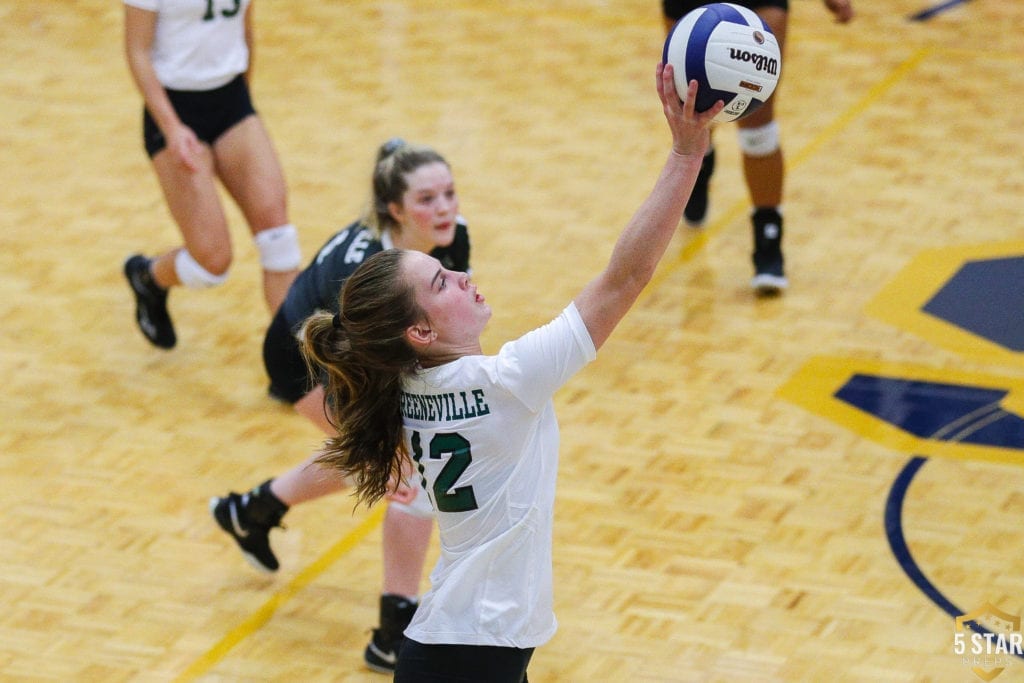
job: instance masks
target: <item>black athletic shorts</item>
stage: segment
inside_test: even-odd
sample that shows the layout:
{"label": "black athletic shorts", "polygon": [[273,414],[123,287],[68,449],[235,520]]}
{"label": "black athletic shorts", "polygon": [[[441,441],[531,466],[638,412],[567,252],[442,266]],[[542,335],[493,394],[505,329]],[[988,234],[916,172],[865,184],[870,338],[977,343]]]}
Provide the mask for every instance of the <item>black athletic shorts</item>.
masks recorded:
{"label": "black athletic shorts", "polygon": [[527,668],[534,651],[534,648],[522,649],[509,647],[470,645],[428,645],[406,638],[401,647],[394,677],[395,683],[528,683]]}
{"label": "black athletic shorts", "polygon": [[295,335],[298,326],[289,324],[279,308],[265,335],[263,350],[264,365],[270,380],[269,392],[275,399],[294,404],[312,389],[312,385],[305,362],[302,356],[298,340]]}
{"label": "black athletic shorts", "polygon": [[[172,105],[182,122],[193,130],[199,139],[211,145],[222,135],[233,126],[255,112],[244,76],[240,74],[226,85],[207,91],[184,91],[165,89]],[[145,148],[150,159],[167,145],[165,137],[148,110],[144,108],[143,119],[143,133]]]}
{"label": "black athletic shorts", "polygon": [[[678,20],[692,10],[709,3],[711,0],[662,0],[662,7],[664,16],[673,20]],[[732,3],[752,9],[764,7],[776,7],[788,11],[788,0],[728,0]]]}

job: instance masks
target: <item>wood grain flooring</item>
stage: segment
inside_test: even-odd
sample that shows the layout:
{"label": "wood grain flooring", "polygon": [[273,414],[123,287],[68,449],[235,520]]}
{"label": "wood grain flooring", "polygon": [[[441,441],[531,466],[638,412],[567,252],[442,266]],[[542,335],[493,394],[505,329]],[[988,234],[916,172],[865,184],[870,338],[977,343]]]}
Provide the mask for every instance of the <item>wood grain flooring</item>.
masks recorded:
{"label": "wood grain flooring", "polygon": [[[749,291],[751,241],[734,131],[722,126],[709,222],[701,233],[682,226],[653,283],[593,364],[556,396],[563,436],[554,554],[559,632],[532,660],[530,681],[980,681],[953,651],[954,620],[914,583],[889,547],[884,510],[909,456],[930,457],[903,497],[902,531],[919,567],[945,596],[966,611],[990,603],[1019,616],[1024,604],[1024,469],[1019,449],[997,462],[906,451],[789,400],[779,391],[813,358],[995,376],[1015,385],[1024,379],[1018,355],[967,355],[865,310],[924,251],[1024,240],[1021,3],[973,0],[916,23],[906,17],[927,6],[916,0],[858,1],[854,24],[836,26],[818,1],[794,0],[778,103],[788,170],[785,208],[790,291],[782,298],[757,301]],[[274,578],[255,574],[208,517],[208,497],[251,485],[300,461],[320,440],[315,428],[267,398],[259,348],[265,323],[255,252],[237,210],[229,209],[237,257],[230,280],[216,291],[171,294],[180,345],[169,353],[153,349],[139,336],[120,268],[126,254],[174,245],[176,236],[140,142],[140,102],[124,63],[120,3],[0,0],[0,217],[0,471],[0,679],[7,681],[380,681],[360,661],[380,586],[380,515],[339,496],[295,509],[273,541],[284,566]],[[663,39],[658,3],[635,0],[355,2],[257,3],[258,52],[253,94],[286,168],[291,212],[307,255],[362,208],[374,148],[393,134],[434,145],[451,161],[472,236],[475,277],[497,313],[484,336],[488,349],[550,318],[604,262],[613,240],[652,185],[669,143],[652,82]],[[1024,680],[1020,661],[1010,661],[998,680]]]}

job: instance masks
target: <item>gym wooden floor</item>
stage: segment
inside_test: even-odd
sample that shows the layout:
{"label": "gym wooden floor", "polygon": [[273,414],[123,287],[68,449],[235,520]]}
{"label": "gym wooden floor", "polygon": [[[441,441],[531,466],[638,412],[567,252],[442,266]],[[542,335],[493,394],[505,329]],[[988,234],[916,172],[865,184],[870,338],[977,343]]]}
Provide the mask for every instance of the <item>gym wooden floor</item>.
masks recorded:
{"label": "gym wooden floor", "polygon": [[[876,367],[909,379],[998,379],[1022,412],[1023,358],[992,345],[959,343],[952,325],[923,336],[895,306],[921,255],[976,250],[1024,254],[1021,71],[1024,4],[978,0],[961,3],[920,22],[907,19],[929,0],[858,1],[856,22],[838,27],[817,0],[794,0],[779,106],[787,161],[787,258],[792,290],[780,299],[756,300],[748,290],[750,237],[734,129],[720,128],[709,223],[701,233],[682,226],[655,280],[595,362],[557,396],[563,439],[555,554],[557,636],[533,657],[531,681],[980,681],[953,651],[954,621],[890,549],[893,489],[912,455],[929,459],[898,497],[902,533],[916,566],[942,595],[967,612],[989,604],[1017,616],[1024,602],[1024,457],[1019,448],[973,448],[897,437],[869,420],[850,419],[819,386],[829,374]],[[230,209],[237,256],[230,281],[216,292],[175,291],[170,301],[180,343],[171,353],[152,349],[137,331],[120,264],[128,253],[170,246],[178,241],[140,143],[140,103],[122,56],[122,5],[110,0],[59,3],[0,0],[0,169],[0,376],[0,469],[0,679],[15,681],[381,681],[360,660],[380,587],[380,510],[358,510],[342,495],[295,509],[273,541],[284,566],[273,578],[254,573],[207,515],[208,497],[253,484],[298,462],[321,440],[315,428],[267,398],[259,348],[268,316],[259,293],[257,258],[237,210]],[[477,281],[497,312],[484,340],[490,349],[552,316],[603,263],[616,235],[653,184],[670,142],[653,87],[664,29],[654,0],[269,3],[258,1],[255,99],[287,168],[292,215],[307,255],[362,208],[371,158],[381,140],[397,135],[436,146],[452,163],[472,235]],[[1022,663],[1010,657],[1000,680],[1022,680]],[[1004,314],[1022,325],[1019,307]]]}

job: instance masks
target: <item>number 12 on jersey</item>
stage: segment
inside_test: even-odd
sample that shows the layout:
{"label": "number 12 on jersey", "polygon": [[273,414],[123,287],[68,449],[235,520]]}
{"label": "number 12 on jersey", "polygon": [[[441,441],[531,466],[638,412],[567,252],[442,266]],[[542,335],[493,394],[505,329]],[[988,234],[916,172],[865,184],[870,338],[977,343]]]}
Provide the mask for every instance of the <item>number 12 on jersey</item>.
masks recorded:
{"label": "number 12 on jersey", "polygon": [[[440,512],[465,512],[478,508],[472,486],[455,487],[456,483],[472,461],[470,442],[457,433],[438,433],[430,441],[428,458],[436,460],[447,459],[436,479],[432,488],[435,505]],[[428,483],[424,475],[425,469],[422,462],[423,454],[420,431],[413,431],[411,438],[413,458],[416,463],[425,489]]]}

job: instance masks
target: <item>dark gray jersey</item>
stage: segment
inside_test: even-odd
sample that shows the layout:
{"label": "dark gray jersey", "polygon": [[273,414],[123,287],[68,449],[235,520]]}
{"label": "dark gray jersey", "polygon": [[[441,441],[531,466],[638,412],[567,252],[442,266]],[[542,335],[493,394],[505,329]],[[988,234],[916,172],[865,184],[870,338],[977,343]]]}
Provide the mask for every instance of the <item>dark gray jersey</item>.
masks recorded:
{"label": "dark gray jersey", "polygon": [[[329,238],[293,283],[282,306],[282,311],[289,324],[299,323],[318,309],[337,313],[339,293],[344,282],[369,256],[383,250],[384,246],[363,223],[356,221]],[[435,248],[431,253],[446,269],[469,272],[470,246],[467,227],[461,216],[457,221],[453,242],[448,246]]]}

